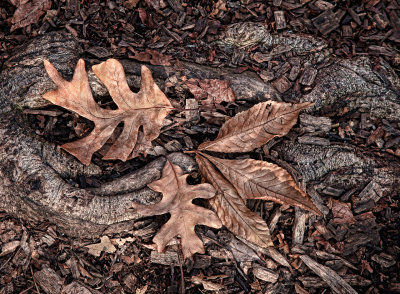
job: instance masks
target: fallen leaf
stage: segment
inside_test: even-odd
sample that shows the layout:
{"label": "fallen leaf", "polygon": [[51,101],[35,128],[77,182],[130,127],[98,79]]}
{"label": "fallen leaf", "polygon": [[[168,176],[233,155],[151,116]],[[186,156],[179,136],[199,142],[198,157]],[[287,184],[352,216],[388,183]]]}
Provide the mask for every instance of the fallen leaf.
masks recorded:
{"label": "fallen leaf", "polygon": [[226,4],[227,3],[223,0],[218,0],[209,16],[211,17],[215,17],[220,11],[227,11]]}
{"label": "fallen leaf", "polygon": [[[124,129],[106,154],[102,159],[119,159],[123,161],[137,156],[151,145],[151,141],[158,137],[164,119],[172,108],[171,103],[155,83],[149,69],[143,65],[141,71],[142,76],[141,87],[139,93],[133,93],[128,86],[122,65],[114,58],[92,67],[94,72],[107,88],[111,96],[118,107],[115,111],[102,108],[94,101],[89,84],[84,62],[81,58],[77,65],[71,82],[64,80],[53,65],[47,61],[43,62],[49,75],[59,88],[55,90],[45,93],[43,97],[51,102],[74,112],[94,122],[95,126],[92,132],[87,136],[76,141],[64,144],[61,147],[76,157],[85,165],[89,165],[93,154],[103,146],[119,124],[124,122]],[[138,144],[138,135],[140,126],[143,126],[143,140]]]}
{"label": "fallen leaf", "polygon": [[164,195],[161,201],[153,205],[142,205],[134,203],[132,205],[139,213],[146,216],[153,215],[159,215],[167,213],[172,214],[167,223],[163,225],[152,241],[156,244],[159,252],[163,251],[170,240],[177,236],[181,237],[181,244],[184,258],[190,258],[197,252],[204,253],[204,247],[202,242],[196,234],[194,229],[196,224],[217,228],[221,228],[221,223],[217,216],[212,211],[193,204],[192,200],[196,198],[202,198],[209,199],[215,196],[215,190],[212,185],[206,183],[197,185],[188,185],[186,181],[187,175],[183,175],[182,169],[178,166],[171,163],[167,160],[162,172],[162,178],[147,185],[156,192],[160,192]]}
{"label": "fallen leaf", "polygon": [[333,199],[332,206],[333,222],[336,224],[352,224],[356,222],[356,221],[351,210],[349,206],[349,204],[342,202]]}
{"label": "fallen leaf", "polygon": [[34,24],[38,22],[40,17],[48,10],[51,8],[52,2],[51,0],[41,0],[23,1],[24,0],[19,1],[15,0],[11,3],[18,7],[15,12],[11,21],[13,25],[10,30],[12,32],[19,28],[25,27],[31,24]]}
{"label": "fallen leaf", "polygon": [[125,238],[121,238],[111,239],[111,242],[118,245],[119,247],[123,246],[126,242],[129,242],[130,243],[135,241],[136,239],[132,237],[127,237]]}
{"label": "fallen leaf", "polygon": [[203,105],[210,105],[219,104],[223,102],[235,102],[235,95],[233,91],[229,85],[229,81],[225,80],[213,79],[192,79],[187,80],[186,84],[191,92],[197,100],[201,100]]}
{"label": "fallen leaf", "polygon": [[217,192],[216,196],[209,201],[211,205],[224,225],[234,234],[256,244],[261,247],[266,247],[273,246],[269,229],[265,221],[258,215],[247,208],[245,201],[240,196],[232,184],[227,181],[212,165],[205,157],[196,154],[196,160],[199,166],[199,169],[206,181],[210,183],[216,188]]}
{"label": "fallen leaf", "polygon": [[109,236],[102,236],[100,240],[102,241],[99,243],[88,245],[84,247],[89,248],[88,253],[93,255],[97,257],[99,257],[102,251],[109,253],[113,253],[116,251],[116,247],[113,245],[108,237]]}
{"label": "fallen leaf", "polygon": [[153,65],[171,66],[170,60],[172,59],[172,56],[166,55],[159,52],[155,50],[147,49],[143,52],[141,52],[134,50],[130,50],[136,55],[129,55],[129,58],[144,62],[149,62]]}
{"label": "fallen leaf", "polygon": [[247,199],[255,199],[270,200],[282,204],[294,205],[312,212],[318,215],[322,215],[318,208],[313,204],[311,200],[297,185],[289,173],[282,168],[274,164],[262,161],[252,159],[232,160],[222,159],[208,155],[209,154],[199,153],[218,168],[224,176],[235,188],[244,201]]}
{"label": "fallen leaf", "polygon": [[236,115],[225,123],[221,128],[217,137],[214,141],[210,141],[200,144],[197,150],[204,151],[229,152],[248,152],[263,145],[273,138],[286,135],[296,122],[300,111],[308,107],[313,104],[308,102],[296,104],[268,101],[267,102],[259,103],[251,108]]}

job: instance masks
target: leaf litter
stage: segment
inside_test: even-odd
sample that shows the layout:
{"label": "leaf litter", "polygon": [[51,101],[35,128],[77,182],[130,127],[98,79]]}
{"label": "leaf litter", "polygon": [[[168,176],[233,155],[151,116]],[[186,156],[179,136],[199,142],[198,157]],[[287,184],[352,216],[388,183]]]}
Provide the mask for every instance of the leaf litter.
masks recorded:
{"label": "leaf litter", "polygon": [[[265,144],[274,138],[285,136],[296,122],[300,111],[310,106],[309,102],[297,104],[267,101],[258,104],[245,111],[239,113],[223,124],[215,140],[201,143],[195,152],[200,171],[207,183],[196,185],[188,185],[181,169],[167,160],[162,172],[161,179],[151,183],[148,187],[163,194],[162,200],[154,205],[147,206],[134,203],[132,205],[138,213],[148,216],[170,213],[171,217],[153,239],[158,251],[162,252],[173,237],[180,236],[184,258],[191,258],[196,253],[204,253],[204,247],[193,228],[198,224],[207,225],[218,229],[222,224],[239,237],[265,248],[273,246],[269,230],[266,221],[246,207],[247,199],[271,200],[280,204],[299,206],[318,215],[322,215],[305,192],[299,188],[290,174],[284,169],[274,164],[259,160],[249,159],[240,159],[232,160],[219,158],[206,153],[210,151],[222,153],[248,152]],[[172,108],[170,101],[154,82],[150,70],[142,65],[142,77],[140,91],[136,94],[131,91],[127,83],[122,65],[116,59],[110,59],[93,67],[93,71],[104,84],[118,107],[115,111],[102,108],[93,100],[83,60],[79,60],[71,82],[65,81],[49,61],[43,62],[50,77],[58,85],[57,89],[46,93],[43,97],[53,103],[73,111],[94,122],[95,127],[88,136],[60,146],[75,156],[86,165],[90,163],[93,153],[100,149],[113,134],[117,126],[123,121],[125,127],[105,153],[103,159],[118,159],[125,161],[147,151],[151,146],[151,141],[159,136],[162,122]],[[207,98],[213,88],[222,86],[225,95],[218,102],[234,100],[234,96],[229,94],[230,87],[222,81],[207,80],[197,82],[206,89],[203,97]],[[210,204],[216,213],[192,203],[195,198],[209,199]],[[138,130],[142,125],[143,131]]]}

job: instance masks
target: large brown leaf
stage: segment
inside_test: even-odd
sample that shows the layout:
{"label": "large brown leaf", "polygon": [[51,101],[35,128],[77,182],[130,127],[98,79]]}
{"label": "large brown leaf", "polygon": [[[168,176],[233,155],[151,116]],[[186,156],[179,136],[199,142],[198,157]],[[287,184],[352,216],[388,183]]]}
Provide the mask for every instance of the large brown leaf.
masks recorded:
{"label": "large brown leaf", "polygon": [[142,66],[141,90],[137,93],[133,93],[128,86],[122,65],[114,58],[92,67],[94,72],[107,88],[118,108],[114,110],[103,109],[94,101],[89,84],[84,62],[81,58],[77,65],[71,82],[64,80],[50,62],[44,61],[45,67],[49,75],[59,88],[46,93],[43,97],[53,103],[75,112],[84,117],[94,122],[95,126],[92,132],[86,137],[76,141],[62,145],[61,147],[75,156],[86,165],[90,163],[93,153],[101,148],[112,134],[117,126],[123,121],[125,128],[103,158],[106,159],[119,159],[124,161],[131,157],[135,157],[143,148],[137,146],[139,127],[142,125],[144,136],[140,146],[149,146],[151,141],[158,137],[164,119],[172,107],[168,99],[155,83],[148,67]]}
{"label": "large brown leaf", "polygon": [[186,179],[188,175],[184,175],[180,167],[171,163],[167,160],[162,172],[162,178],[149,184],[148,187],[163,194],[162,200],[154,205],[140,205],[133,202],[133,207],[141,214],[146,216],[170,213],[171,217],[166,224],[163,225],[153,240],[156,245],[159,252],[163,251],[170,240],[176,236],[180,236],[184,258],[190,258],[195,252],[204,253],[204,247],[201,241],[196,234],[194,229],[196,224],[203,225],[215,228],[219,228],[222,226],[221,222],[214,212],[199,206],[193,204],[192,200],[196,198],[202,198],[209,199],[215,196],[215,190],[212,185],[206,183],[197,185],[188,185]]}
{"label": "large brown leaf", "polygon": [[292,177],[287,171],[276,165],[268,162],[251,159],[231,160],[217,158],[206,154],[200,153],[216,166],[230,183],[235,187],[239,194],[244,199],[257,199],[270,200],[282,204],[287,204],[296,206],[310,211],[318,215],[322,215],[318,208],[313,204],[311,200],[296,184]]}
{"label": "large brown leaf", "polygon": [[268,101],[267,102],[259,103],[249,109],[238,114],[226,122],[221,128],[217,137],[214,141],[210,141],[200,144],[197,150],[205,151],[228,152],[248,152],[263,145],[273,138],[283,136],[291,129],[296,122],[299,112],[313,104],[308,102],[296,104]]}
{"label": "large brown leaf", "polygon": [[257,214],[248,209],[244,200],[240,196],[237,191],[212,165],[206,158],[198,154],[196,158],[200,170],[206,181],[210,183],[216,188],[217,192],[216,196],[209,201],[211,205],[224,225],[233,233],[259,246],[264,247],[273,246],[269,229],[265,221]]}

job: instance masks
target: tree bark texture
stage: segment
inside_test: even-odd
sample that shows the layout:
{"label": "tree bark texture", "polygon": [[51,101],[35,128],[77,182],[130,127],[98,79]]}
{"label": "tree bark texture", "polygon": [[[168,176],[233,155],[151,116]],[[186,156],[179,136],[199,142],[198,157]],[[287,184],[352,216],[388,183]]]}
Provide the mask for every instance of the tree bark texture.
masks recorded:
{"label": "tree bark texture", "polygon": [[[159,178],[165,159],[161,157],[149,163],[144,167],[98,188],[81,189],[68,184],[67,179],[83,175],[90,176],[101,175],[101,169],[93,163],[87,167],[53,144],[36,135],[27,122],[22,110],[40,108],[49,104],[41,95],[55,87],[45,71],[42,59],[49,59],[65,78],[71,78],[77,60],[82,56],[89,65],[101,62],[85,54],[72,36],[60,33],[52,33],[37,38],[14,53],[4,65],[0,78],[0,210],[30,220],[37,221],[50,220],[71,236],[96,237],[107,231],[118,232],[128,229],[140,216],[128,209],[132,200],[145,204],[157,201],[157,194],[146,187],[147,183]],[[256,42],[262,43],[265,48],[272,48],[270,56],[284,52],[291,64],[303,69],[304,77],[299,79],[306,85],[313,85],[306,94],[293,90],[281,94],[271,84],[262,80],[257,74],[249,72],[238,74],[231,69],[215,68],[184,62],[177,63],[173,66],[149,66],[158,85],[169,94],[164,82],[173,74],[179,78],[173,88],[177,95],[185,95],[185,79],[194,78],[228,79],[237,98],[254,103],[267,100],[284,101],[311,101],[316,104],[306,113],[318,117],[328,116],[343,121],[349,120],[348,113],[356,112],[369,113],[372,121],[385,119],[389,122],[397,122],[400,115],[400,80],[386,63],[379,59],[373,60],[363,57],[347,60],[333,58],[322,42],[305,36],[286,35],[257,37]],[[289,134],[288,138],[277,140],[271,148],[279,156],[270,158],[277,163],[283,163],[304,182],[307,191],[316,202],[321,201],[315,190],[315,183],[323,183],[324,187],[333,187],[345,191],[353,189],[361,197],[378,198],[389,193],[396,194],[400,183],[400,160],[396,156],[376,151],[368,147],[353,146],[350,142],[320,144],[304,143]],[[140,88],[140,63],[130,60],[121,60],[131,88]],[[192,158],[182,153],[172,153],[167,156],[172,162],[181,166],[186,173],[197,169]],[[107,95],[107,91],[90,69],[89,81],[95,95],[102,96]],[[239,50],[235,43],[235,36],[229,35],[216,46],[226,46],[227,50]]]}

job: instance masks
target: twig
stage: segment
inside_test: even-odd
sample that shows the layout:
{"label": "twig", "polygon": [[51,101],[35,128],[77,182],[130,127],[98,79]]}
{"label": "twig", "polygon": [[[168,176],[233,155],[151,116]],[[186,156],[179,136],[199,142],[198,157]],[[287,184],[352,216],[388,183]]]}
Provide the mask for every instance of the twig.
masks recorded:
{"label": "twig", "polygon": [[36,282],[36,280],[35,280],[33,271],[32,266],[30,266],[30,270],[31,270],[32,277],[36,290],[38,294],[40,294],[40,291]]}

